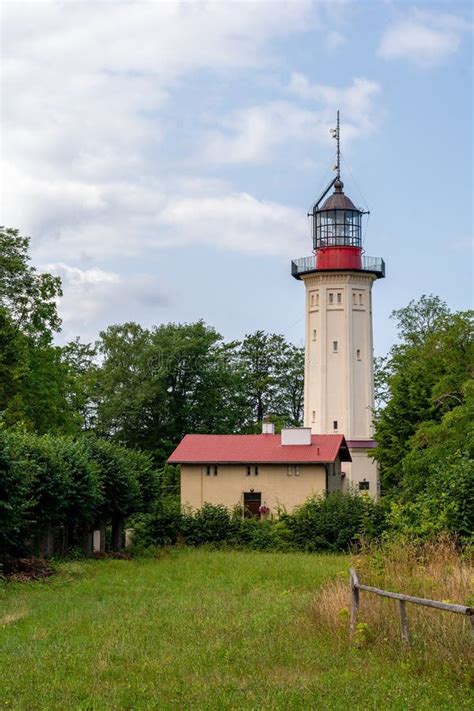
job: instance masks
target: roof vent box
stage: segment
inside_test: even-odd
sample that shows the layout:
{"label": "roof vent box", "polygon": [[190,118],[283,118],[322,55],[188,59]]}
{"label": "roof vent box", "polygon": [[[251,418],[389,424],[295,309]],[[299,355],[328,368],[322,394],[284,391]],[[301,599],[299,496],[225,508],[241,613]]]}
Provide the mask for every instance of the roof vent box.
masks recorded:
{"label": "roof vent box", "polygon": [[282,429],[281,434],[281,446],[292,445],[311,445],[311,428],[290,428]]}

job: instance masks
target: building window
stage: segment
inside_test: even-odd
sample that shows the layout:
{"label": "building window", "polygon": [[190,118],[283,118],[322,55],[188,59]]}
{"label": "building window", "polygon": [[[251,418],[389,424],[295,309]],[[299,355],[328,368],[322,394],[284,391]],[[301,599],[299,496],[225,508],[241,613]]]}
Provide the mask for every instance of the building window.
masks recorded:
{"label": "building window", "polygon": [[357,349],[356,352],[356,356],[358,361],[362,360],[361,359],[361,353],[360,349]]}
{"label": "building window", "polygon": [[363,304],[363,295],[361,292],[359,295],[359,305],[362,306]]}
{"label": "building window", "polygon": [[333,341],[333,352],[338,352],[338,341]]}
{"label": "building window", "polygon": [[300,467],[299,465],[295,465],[295,476],[300,476]]}
{"label": "building window", "polygon": [[247,476],[251,476],[251,467],[249,464],[247,467]]}
{"label": "building window", "polygon": [[214,476],[217,476],[218,472],[218,468],[216,464],[214,467],[214,473],[213,471]]}
{"label": "building window", "polygon": [[311,306],[314,306],[315,302],[315,295],[316,294],[312,293],[311,294],[310,300]]}
{"label": "building window", "polygon": [[333,293],[329,293],[329,302],[331,305],[334,301],[334,295]]}
{"label": "building window", "polygon": [[287,471],[287,475],[290,476],[292,476],[292,466],[290,465],[288,465]]}
{"label": "building window", "polygon": [[313,341],[316,341],[317,337],[317,330],[315,329],[313,329]]}
{"label": "building window", "polygon": [[316,414],[314,409],[312,412],[312,421],[314,424],[315,420],[315,416]]}
{"label": "building window", "polygon": [[355,293],[353,293],[353,305],[357,305],[357,294]]}
{"label": "building window", "polygon": [[333,428],[334,430],[338,430],[338,421],[334,420],[336,421],[333,421]]}
{"label": "building window", "polygon": [[212,475],[217,476],[218,472],[218,468],[217,465],[207,465],[206,468],[206,474],[207,476],[211,476]]}
{"label": "building window", "polygon": [[342,295],[341,293],[337,293],[337,303],[340,304],[342,303]]}
{"label": "building window", "polygon": [[369,482],[364,479],[364,480],[359,482],[359,490],[369,490],[370,486]]}
{"label": "building window", "polygon": [[319,295],[317,292],[316,297],[316,305],[319,305]]}
{"label": "building window", "polygon": [[258,467],[258,465],[255,465],[254,470],[254,476],[258,476],[259,472]]}

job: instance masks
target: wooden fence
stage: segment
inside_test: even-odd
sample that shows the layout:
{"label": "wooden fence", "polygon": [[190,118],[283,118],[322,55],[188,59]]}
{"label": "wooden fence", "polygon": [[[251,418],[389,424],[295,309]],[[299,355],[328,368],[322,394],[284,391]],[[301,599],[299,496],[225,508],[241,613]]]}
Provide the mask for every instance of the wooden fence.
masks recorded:
{"label": "wooden fence", "polygon": [[398,600],[399,606],[401,637],[404,643],[408,645],[410,643],[408,621],[406,606],[407,602],[437,609],[458,614],[467,615],[470,620],[472,636],[474,640],[474,607],[470,607],[456,604],[446,603],[399,593],[395,593],[359,583],[359,579],[355,570],[351,568],[350,573],[351,595],[350,634],[351,640],[353,639],[356,629],[357,616],[359,607],[360,591],[372,593],[380,596]]}

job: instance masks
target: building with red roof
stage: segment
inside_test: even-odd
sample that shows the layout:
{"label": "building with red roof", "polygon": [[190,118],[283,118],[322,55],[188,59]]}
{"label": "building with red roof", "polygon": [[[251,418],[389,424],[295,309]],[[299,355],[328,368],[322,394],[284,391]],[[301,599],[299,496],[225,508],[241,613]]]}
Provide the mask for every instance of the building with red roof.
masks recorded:
{"label": "building with red roof", "polygon": [[205,503],[220,504],[228,507],[241,506],[243,510],[255,514],[267,510],[274,513],[283,508],[289,511],[312,496],[340,489],[343,476],[341,463],[352,461],[344,435],[312,435],[310,428],[284,429],[281,434],[275,434],[271,424],[264,422],[262,434],[209,435],[187,434],[170,457],[168,463],[181,465],[181,499],[184,506],[199,508]]}

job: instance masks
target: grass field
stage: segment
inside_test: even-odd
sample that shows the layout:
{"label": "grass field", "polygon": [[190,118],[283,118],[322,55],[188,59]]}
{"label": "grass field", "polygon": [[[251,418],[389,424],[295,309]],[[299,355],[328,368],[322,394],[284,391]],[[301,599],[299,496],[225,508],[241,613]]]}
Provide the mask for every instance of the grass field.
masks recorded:
{"label": "grass field", "polygon": [[421,667],[414,651],[402,657],[396,649],[392,654],[371,649],[351,649],[342,641],[316,628],[310,605],[315,589],[331,576],[347,574],[348,559],[343,556],[175,550],[159,559],[109,560],[61,564],[57,575],[44,583],[0,585],[0,708],[32,710],[109,709],[469,709],[474,701],[467,688],[446,671]]}

